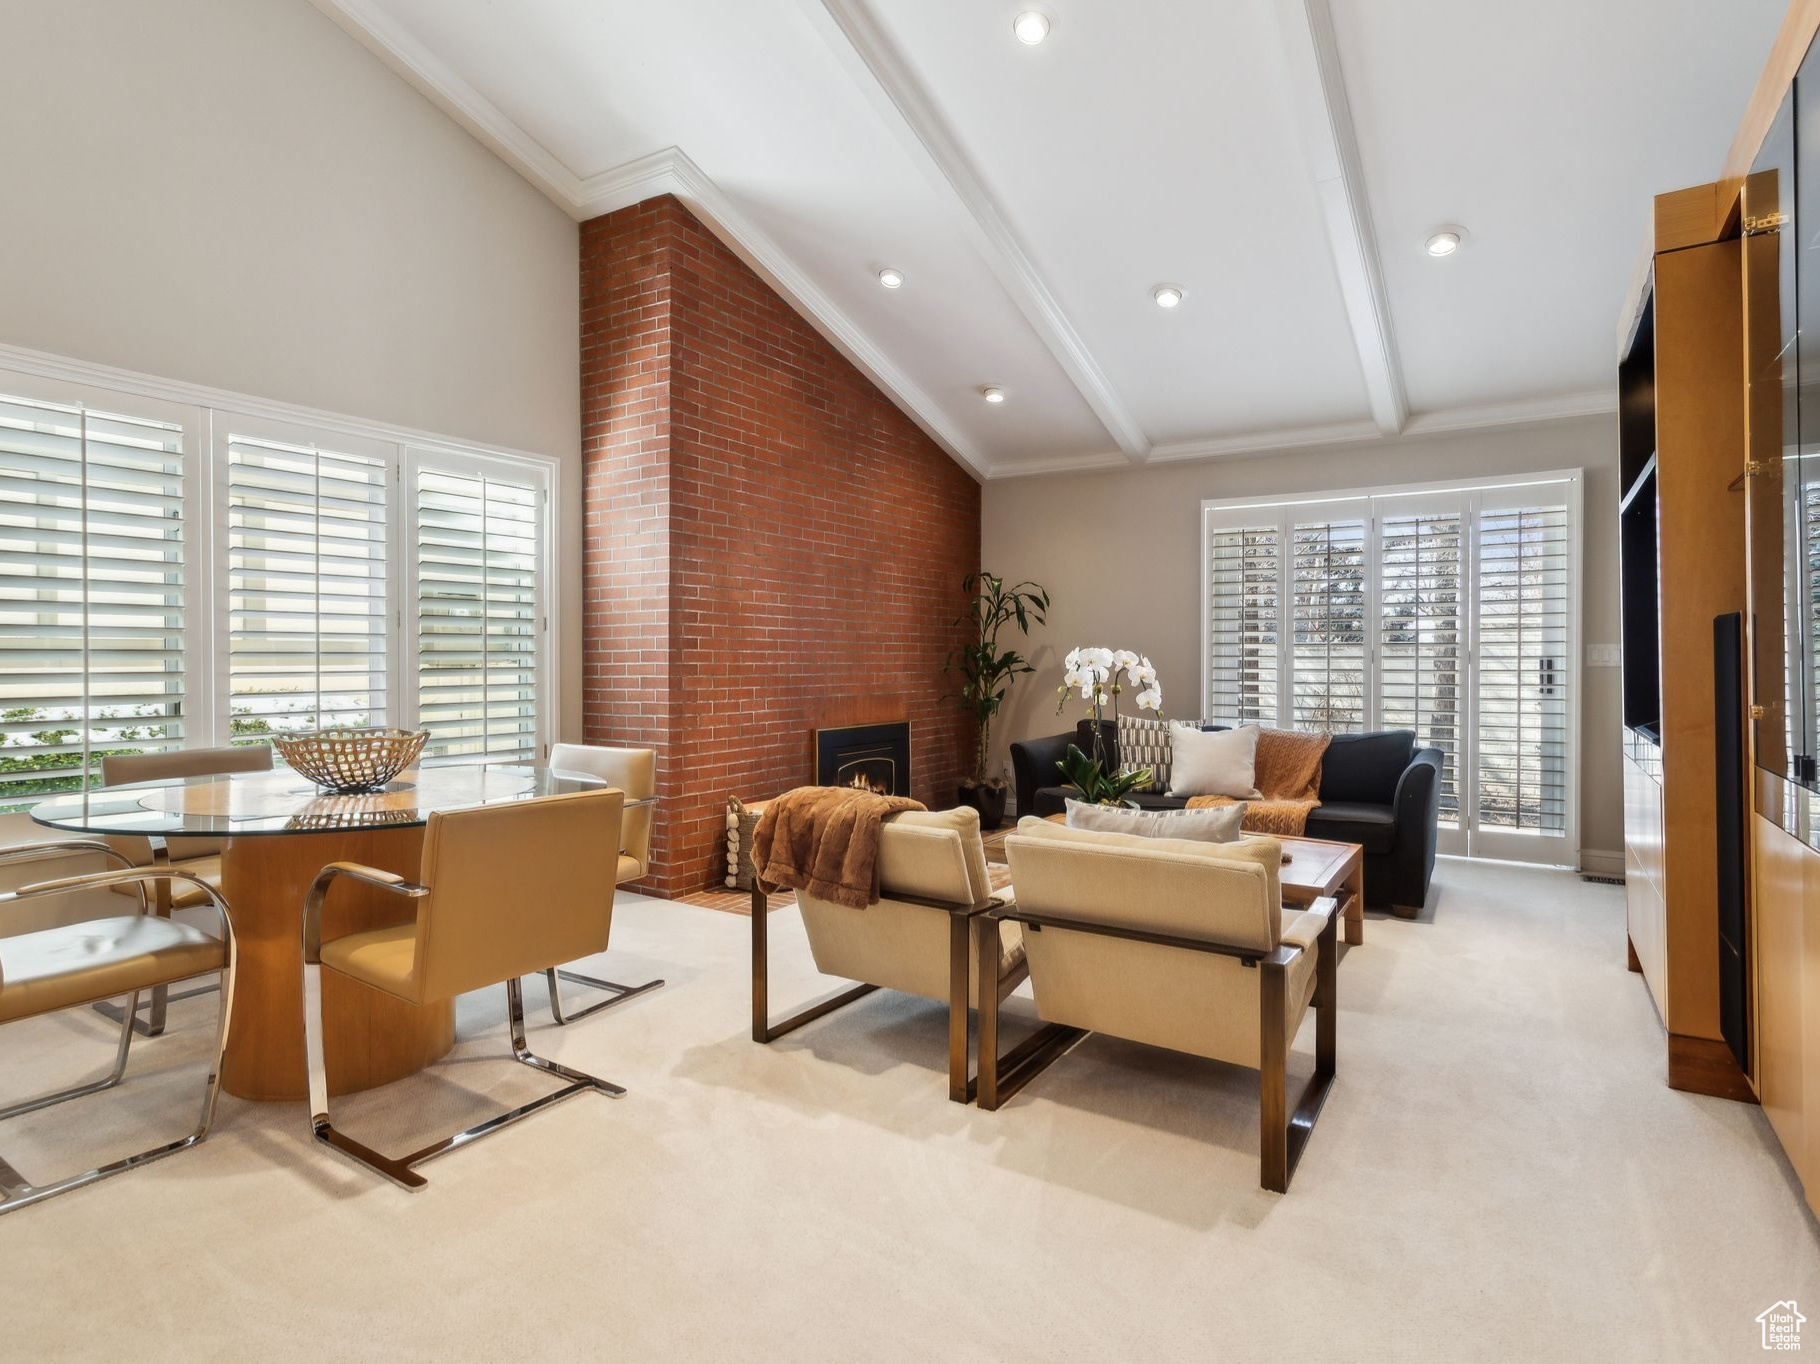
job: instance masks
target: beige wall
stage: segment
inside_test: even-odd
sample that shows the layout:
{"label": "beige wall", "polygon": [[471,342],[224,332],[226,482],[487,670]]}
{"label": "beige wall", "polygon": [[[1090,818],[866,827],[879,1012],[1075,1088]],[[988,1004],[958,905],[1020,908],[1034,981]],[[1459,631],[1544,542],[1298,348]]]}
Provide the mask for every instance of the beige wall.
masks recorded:
{"label": "beige wall", "polygon": [[[1615,417],[1411,440],[1380,446],[1276,453],[1255,457],[991,482],[983,490],[983,566],[1010,579],[1033,578],[1049,589],[1054,600],[1048,626],[1034,631],[1028,652],[1039,672],[1019,682],[995,737],[998,765],[1010,740],[1069,729],[1081,713],[1076,703],[1058,720],[1055,709],[1061,654],[1077,643],[1126,647],[1148,655],[1159,670],[1167,712],[1184,717],[1200,714],[1200,506],[1202,499],[1327,491],[1578,468],[1586,470],[1582,644],[1616,644],[1618,637],[1617,550],[1617,426]],[[1616,854],[1622,849],[1619,670],[1605,667],[1582,670],[1581,847]]]}
{"label": "beige wall", "polygon": [[304,0],[55,0],[55,4],[9,0],[4,9],[6,76],[0,83],[0,342],[563,459],[563,737],[580,732],[580,472],[577,230],[568,217]]}

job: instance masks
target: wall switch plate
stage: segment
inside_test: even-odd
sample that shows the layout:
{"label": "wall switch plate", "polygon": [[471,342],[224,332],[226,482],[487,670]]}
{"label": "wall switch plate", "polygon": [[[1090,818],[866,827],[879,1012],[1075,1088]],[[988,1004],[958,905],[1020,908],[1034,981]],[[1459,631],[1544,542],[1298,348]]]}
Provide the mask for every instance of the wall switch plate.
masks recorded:
{"label": "wall switch plate", "polygon": [[1621,650],[1618,644],[1588,644],[1586,648],[1586,667],[1621,667]]}

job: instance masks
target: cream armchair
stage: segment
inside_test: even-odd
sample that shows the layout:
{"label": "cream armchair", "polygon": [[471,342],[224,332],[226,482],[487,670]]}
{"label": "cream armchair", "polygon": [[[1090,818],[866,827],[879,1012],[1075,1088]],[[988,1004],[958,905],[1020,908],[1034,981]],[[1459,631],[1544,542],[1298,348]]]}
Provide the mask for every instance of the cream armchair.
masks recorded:
{"label": "cream armchair", "polygon": [[[126,1070],[140,993],[207,974],[219,976],[221,997],[215,1050],[196,1127],[185,1136],[72,1176],[34,1185],[0,1157],[0,1215],[142,1165],[201,1143],[212,1125],[229,1031],[236,947],[225,903],[209,884],[190,873],[168,867],[134,867],[117,849],[98,841],[68,840],[0,849],[0,865],[92,854],[120,864],[118,869],[34,883],[0,895],[0,929],[12,906],[37,899],[73,896],[92,890],[121,890],[137,899],[136,912],[89,919],[78,923],[0,937],[0,1025],[114,997],[126,996],[112,1070],[103,1078],[0,1108],[0,1122],[119,1085]],[[165,884],[183,898],[195,898],[215,911],[220,936],[150,912],[146,886]]]}
{"label": "cream armchair", "polygon": [[[303,1019],[312,1133],[315,1139],[407,1189],[420,1189],[427,1181],[413,1167],[568,1097],[590,1090],[617,1097],[623,1088],[533,1054],[526,1043],[520,978],[605,949],[610,925],[623,793],[608,789],[432,814],[425,833],[419,882],[355,863],[334,863],[322,869],[302,905]],[[505,984],[513,1060],[570,1082],[559,1090],[398,1159],[383,1155],[333,1127],[330,1116],[321,1001],[323,971],[331,971],[412,1004],[424,1004],[500,983]],[[354,879],[396,895],[406,919],[395,925],[325,940],[321,938],[322,905],[340,879]]]}
{"label": "cream armchair", "polygon": [[[559,743],[553,746],[549,759],[550,770],[596,778],[624,792],[627,804],[623,817],[615,882],[619,886],[642,878],[649,872],[656,783],[656,751],[651,749],[613,748]],[[663,986],[666,982],[660,978],[631,986],[569,970],[553,969],[545,972],[551,1011],[557,1023],[565,1025]],[[605,991],[608,997],[578,1011],[565,1013],[559,990],[559,979]]]}
{"label": "cream armchair", "polygon": [[[1090,833],[1027,817],[1005,841],[1018,902],[981,919],[977,934],[988,938],[1006,923],[1022,923],[1028,972],[1040,1018],[1082,1034],[1095,1031],[1256,1069],[1260,1074],[1260,1183],[1266,1189],[1284,1193],[1335,1076],[1337,935],[1331,898],[1299,911],[1283,910],[1280,892],[1281,845],[1269,838],[1217,844]],[[994,1110],[1043,1067],[1035,1064],[1011,1069],[997,1057],[997,998],[994,990],[981,989],[979,1106]],[[1311,1003],[1316,1013],[1316,1069],[1292,1113],[1287,1103],[1287,1056],[1292,1041]]]}
{"label": "cream armchair", "polygon": [[906,812],[887,818],[882,829],[879,859],[880,901],[859,910],[797,892],[797,898],[816,968],[823,973],[861,982],[774,1024],[768,1006],[768,896],[755,884],[752,895],[752,1025],[754,1041],[768,1043],[882,987],[944,1003],[949,1009],[949,1098],[965,1104],[974,1096],[974,1082],[970,1075],[970,1004],[985,984],[995,985],[994,1003],[1017,987],[1026,974],[1022,931],[1014,920],[987,923],[977,936],[968,930],[986,911],[1001,904],[990,889],[977,811],[965,808],[942,812]]}

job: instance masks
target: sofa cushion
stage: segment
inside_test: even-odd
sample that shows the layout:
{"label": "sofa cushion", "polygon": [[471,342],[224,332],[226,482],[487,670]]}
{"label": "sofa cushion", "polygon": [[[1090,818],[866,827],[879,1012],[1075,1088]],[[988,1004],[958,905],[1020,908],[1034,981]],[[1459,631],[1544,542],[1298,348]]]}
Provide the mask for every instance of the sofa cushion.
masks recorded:
{"label": "sofa cushion", "polygon": [[1154,778],[1143,790],[1155,792],[1167,791],[1171,774],[1173,751],[1170,734],[1171,722],[1144,716],[1120,715],[1117,720],[1117,749],[1121,767],[1148,768]]}
{"label": "sofa cushion", "polygon": [[1255,759],[1260,729],[1255,725],[1229,731],[1202,731],[1195,726],[1178,724],[1172,736],[1173,756],[1172,779],[1168,794],[1178,796],[1211,795],[1247,799],[1259,796],[1255,784]]}
{"label": "sofa cushion", "polygon": [[1325,802],[1310,813],[1305,834],[1311,838],[1360,844],[1369,855],[1388,854],[1395,845],[1396,835],[1394,807],[1388,804],[1349,802]]}
{"label": "sofa cushion", "polygon": [[[1081,793],[1073,786],[1059,786],[1041,787],[1035,794],[1030,811],[1018,810],[1019,816],[1028,814],[1040,817],[1065,813],[1066,801],[1079,798]],[[1126,799],[1143,810],[1181,810],[1186,808],[1186,798],[1173,797],[1160,793],[1133,791]]]}
{"label": "sofa cushion", "polygon": [[1410,730],[1393,730],[1367,734],[1335,734],[1323,758],[1320,797],[1323,803],[1389,803],[1393,801],[1398,781],[1413,759],[1416,735]]}
{"label": "sofa cushion", "polygon": [[1243,804],[1200,810],[1135,809],[1095,805],[1070,798],[1065,806],[1067,828],[1126,833],[1156,838],[1176,838],[1217,843],[1229,843],[1237,840],[1247,807]]}

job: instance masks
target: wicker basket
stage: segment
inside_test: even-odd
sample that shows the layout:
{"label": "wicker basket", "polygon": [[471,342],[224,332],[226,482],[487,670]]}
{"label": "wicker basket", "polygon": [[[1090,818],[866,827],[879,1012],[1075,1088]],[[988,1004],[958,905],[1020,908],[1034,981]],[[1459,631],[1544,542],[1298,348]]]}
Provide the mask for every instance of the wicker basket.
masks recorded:
{"label": "wicker basket", "polygon": [[292,735],[274,735],[271,742],[288,765],[328,791],[339,794],[363,793],[379,790],[418,758],[429,736],[427,731],[412,732],[387,728],[338,728]]}
{"label": "wicker basket", "polygon": [[755,830],[763,809],[768,802],[761,801],[749,806],[735,796],[729,796],[726,818],[727,840],[725,885],[730,889],[750,890],[756,874],[752,854]]}

